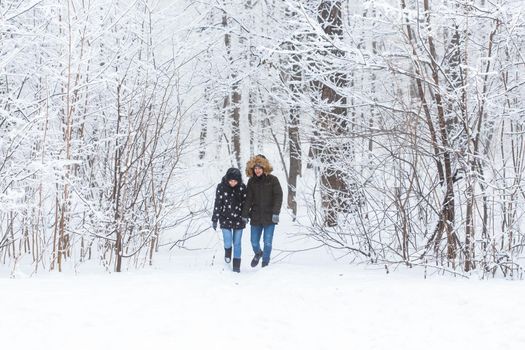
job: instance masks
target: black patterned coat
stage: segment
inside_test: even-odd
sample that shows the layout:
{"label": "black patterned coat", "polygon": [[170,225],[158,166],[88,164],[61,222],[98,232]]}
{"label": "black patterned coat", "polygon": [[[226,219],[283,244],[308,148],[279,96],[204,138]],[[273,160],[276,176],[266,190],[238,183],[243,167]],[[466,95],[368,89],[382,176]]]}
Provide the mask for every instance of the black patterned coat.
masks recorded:
{"label": "black patterned coat", "polygon": [[222,182],[217,185],[212,221],[220,223],[220,228],[237,229],[244,229],[245,225],[242,220],[241,214],[244,202],[247,194],[246,187],[243,183],[239,183],[233,188],[229,185],[225,177],[223,177]]}

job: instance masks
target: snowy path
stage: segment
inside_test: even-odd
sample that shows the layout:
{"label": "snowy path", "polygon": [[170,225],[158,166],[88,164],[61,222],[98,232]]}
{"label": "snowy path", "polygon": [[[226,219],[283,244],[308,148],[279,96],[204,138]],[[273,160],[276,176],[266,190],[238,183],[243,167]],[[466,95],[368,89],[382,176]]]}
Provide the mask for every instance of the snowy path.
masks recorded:
{"label": "snowy path", "polygon": [[362,267],[331,265],[312,267],[280,262],[264,270],[245,267],[240,275],[224,270],[222,266],[185,268],[180,271],[167,269],[118,274],[46,275],[25,279],[10,279],[0,276],[0,333],[3,348],[22,349],[241,349],[520,349],[525,348],[525,283],[500,280],[483,281],[441,277],[424,280],[420,274],[402,271],[387,275],[383,271]]}

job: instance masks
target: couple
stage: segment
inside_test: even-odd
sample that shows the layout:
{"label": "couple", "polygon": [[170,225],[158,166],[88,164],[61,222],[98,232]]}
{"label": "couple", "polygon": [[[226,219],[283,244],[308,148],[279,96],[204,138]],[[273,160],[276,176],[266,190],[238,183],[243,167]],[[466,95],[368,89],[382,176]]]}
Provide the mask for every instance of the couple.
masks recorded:
{"label": "couple", "polygon": [[[246,187],[243,183],[240,170],[236,168],[230,168],[217,187],[212,220],[212,226],[215,231],[219,222],[223,233],[225,253],[225,260],[228,264],[231,260],[233,245],[233,272],[240,272],[241,256],[241,244],[242,232],[249,220],[251,220],[251,243],[255,255],[251,263],[251,267],[256,267],[262,256],[262,268],[269,264],[275,226],[279,221],[279,215],[283,197],[281,186],[277,178],[271,174],[273,169],[266,157],[259,154],[248,161],[246,167],[246,175],[250,178]],[[261,236],[263,236],[264,247],[262,251],[260,244]]]}

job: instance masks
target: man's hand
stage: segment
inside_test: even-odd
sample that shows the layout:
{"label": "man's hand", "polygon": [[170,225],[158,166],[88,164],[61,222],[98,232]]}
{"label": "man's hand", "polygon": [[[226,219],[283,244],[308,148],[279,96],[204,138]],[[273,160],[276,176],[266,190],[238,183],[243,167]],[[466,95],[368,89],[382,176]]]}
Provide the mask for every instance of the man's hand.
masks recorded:
{"label": "man's hand", "polygon": [[279,215],[277,214],[273,214],[272,217],[272,222],[276,224],[279,222]]}

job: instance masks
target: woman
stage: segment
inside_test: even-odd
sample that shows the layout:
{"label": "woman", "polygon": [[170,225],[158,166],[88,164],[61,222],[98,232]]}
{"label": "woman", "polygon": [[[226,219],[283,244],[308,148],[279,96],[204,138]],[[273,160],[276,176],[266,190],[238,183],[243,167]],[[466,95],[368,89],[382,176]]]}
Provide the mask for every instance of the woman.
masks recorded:
{"label": "woman", "polygon": [[[249,178],[247,186],[247,199],[244,205],[242,215],[246,223],[250,218],[251,230],[251,244],[255,255],[251,262],[251,267],[256,267],[262,256],[262,267],[268,266],[272,250],[272,245],[275,227],[278,222],[283,199],[283,193],[278,178],[272,174],[273,168],[267,158],[260,154],[253,157],[247,162],[246,169],[246,174]],[[262,250],[260,244],[261,237],[263,238],[264,248]]]}
{"label": "woman", "polygon": [[215,231],[219,222],[223,234],[225,253],[225,262],[230,264],[232,253],[232,245],[233,247],[233,272],[240,272],[241,256],[241,243],[242,233],[245,226],[241,216],[243,204],[246,198],[246,187],[242,182],[242,178],[240,170],[235,168],[230,168],[217,186],[212,221],[212,226]]}

